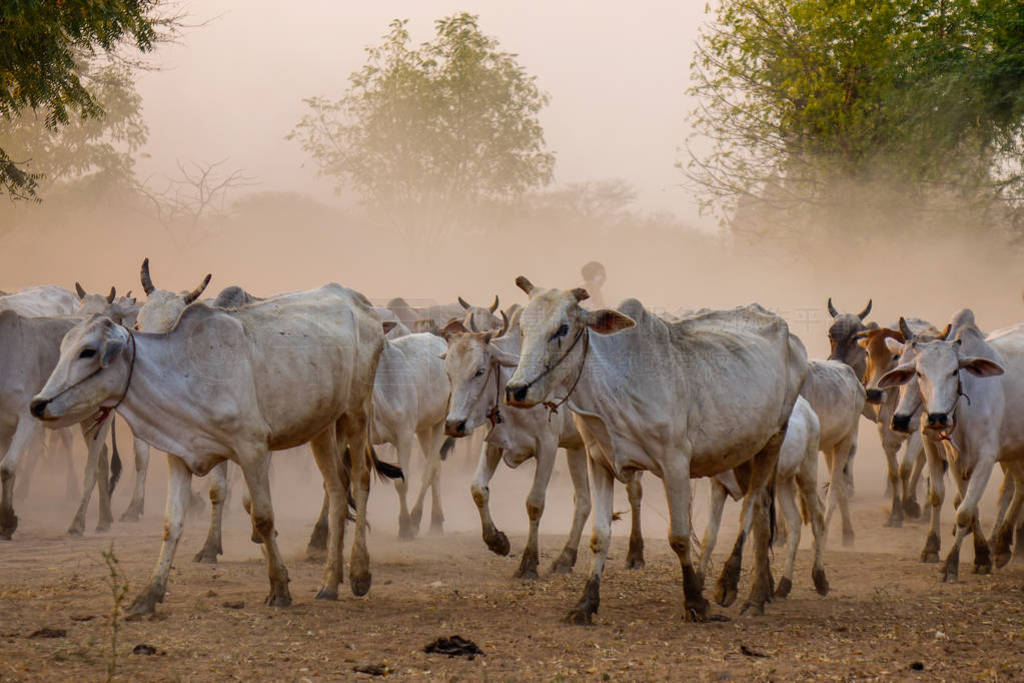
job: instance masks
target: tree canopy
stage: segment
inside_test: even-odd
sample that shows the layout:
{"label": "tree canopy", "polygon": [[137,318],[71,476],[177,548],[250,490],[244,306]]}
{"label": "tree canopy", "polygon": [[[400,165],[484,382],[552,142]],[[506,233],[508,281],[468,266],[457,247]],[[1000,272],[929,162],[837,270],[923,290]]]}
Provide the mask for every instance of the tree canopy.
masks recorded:
{"label": "tree canopy", "polygon": [[[788,213],[794,205],[836,208],[836,201],[895,196],[877,189],[898,190],[901,201],[928,203],[937,196],[955,196],[995,213],[1015,204],[1022,192],[1022,125],[1024,110],[1024,3],[1007,0],[721,0],[713,20],[702,30],[694,63],[695,84],[691,91],[702,103],[695,115],[690,159],[683,166],[707,207],[729,217],[749,206]],[[871,189],[859,195],[853,188]]]}
{"label": "tree canopy", "polygon": [[[11,197],[35,197],[41,171],[34,166],[35,157],[19,157],[22,153],[45,154],[45,141],[40,141],[31,149],[8,150],[8,138],[13,135],[13,122],[29,116],[50,134],[70,124],[74,118],[97,119],[105,114],[104,99],[113,97],[110,80],[124,76],[113,71],[100,73],[90,67],[92,58],[102,53],[113,54],[120,46],[129,45],[142,51],[151,50],[162,19],[156,15],[157,0],[17,0],[0,3],[0,118],[4,125],[0,129],[0,187]],[[121,121],[136,128],[135,132],[124,129],[113,134],[136,138],[141,120],[129,116]],[[79,130],[87,137],[96,138],[83,123]],[[96,164],[96,160],[70,162]]]}
{"label": "tree canopy", "polygon": [[513,54],[501,50],[497,40],[481,32],[476,15],[461,13],[436,21],[434,40],[413,47],[405,20],[393,20],[379,45],[366,48],[367,64],[349,77],[349,88],[339,100],[315,97],[304,100],[310,109],[287,137],[298,141],[319,165],[321,173],[334,179],[338,189],[352,189],[373,208],[397,211],[402,220],[440,224],[457,222],[465,209],[483,202],[504,201],[551,181],[555,156],[547,150],[538,114],[549,100]]}

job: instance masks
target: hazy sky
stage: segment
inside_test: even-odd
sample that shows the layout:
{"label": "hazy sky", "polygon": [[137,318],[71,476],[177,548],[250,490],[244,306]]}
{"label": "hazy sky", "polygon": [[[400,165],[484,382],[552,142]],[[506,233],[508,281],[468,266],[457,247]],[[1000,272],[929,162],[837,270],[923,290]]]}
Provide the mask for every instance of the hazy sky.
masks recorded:
{"label": "hazy sky", "polygon": [[431,39],[433,20],[462,10],[480,15],[481,30],[498,38],[503,48],[514,53],[552,99],[541,116],[549,147],[557,153],[556,183],[621,177],[637,186],[643,208],[670,210],[694,225],[711,227],[710,219],[700,219],[689,193],[680,186],[680,173],[673,167],[687,131],[686,115],[693,103],[685,94],[696,31],[704,16],[704,3],[650,0],[623,2],[564,0],[541,2],[404,0],[380,3],[353,3],[334,0],[205,0],[188,4],[192,22],[214,18],[207,26],[190,30],[177,46],[162,46],[153,59],[163,69],[141,75],[139,85],[150,130],[149,159],[139,168],[143,174],[174,169],[174,160],[216,161],[229,156],[231,167],[241,167],[262,181],[257,189],[306,191],[329,197],[330,181],[316,178],[314,168],[297,144],[282,139],[305,112],[301,99],[312,95],[341,96],[349,74],[364,64],[364,47],[378,42],[392,18],[407,18],[414,43]]}

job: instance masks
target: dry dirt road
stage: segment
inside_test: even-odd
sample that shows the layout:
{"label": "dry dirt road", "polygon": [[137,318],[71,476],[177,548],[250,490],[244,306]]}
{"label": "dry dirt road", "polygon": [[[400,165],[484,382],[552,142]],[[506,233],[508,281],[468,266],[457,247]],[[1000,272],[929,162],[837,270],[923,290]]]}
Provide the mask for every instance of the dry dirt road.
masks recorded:
{"label": "dry dirt road", "polygon": [[[372,498],[370,546],[374,587],[365,599],[345,592],[337,603],[313,600],[321,566],[303,558],[309,523],[320,505],[316,478],[307,465],[295,472],[279,466],[274,492],[282,547],[288,560],[294,606],[283,610],[262,606],[268,583],[258,548],[249,542],[245,518],[235,510],[228,520],[224,556],[216,566],[190,562],[205,533],[202,516],[189,521],[171,576],[169,594],[153,619],[121,623],[117,636],[116,677],[124,679],[242,679],[307,680],[369,678],[354,668],[376,667],[390,678],[537,680],[740,679],[1024,679],[1024,567],[1012,565],[989,576],[971,575],[971,549],[965,550],[959,583],[940,584],[936,566],[917,562],[924,526],[910,522],[900,529],[883,529],[884,505],[877,485],[881,478],[874,442],[858,456],[858,489],[855,501],[856,546],[851,550],[829,548],[826,567],[833,591],[825,598],[813,592],[810,581],[809,530],[805,529],[793,594],[768,606],[764,617],[741,616],[737,611],[750,577],[744,572],[738,605],[713,610],[730,621],[696,625],[682,621],[679,567],[665,540],[664,493],[655,478],[645,477],[646,569],[631,572],[623,568],[628,520],[617,524],[594,627],[567,626],[559,620],[580,595],[590,558],[585,541],[574,575],[543,575],[535,582],[511,579],[525,535],[523,503],[530,471],[501,471],[492,487],[498,524],[511,533],[513,557],[495,557],[481,542],[464,475],[446,480],[447,533],[406,542],[395,541],[395,493],[376,483]],[[140,524],[116,524],[110,534],[93,534],[94,515],[84,538],[70,538],[62,533],[73,508],[55,493],[60,476],[42,480],[20,512],[24,523],[13,541],[0,545],[0,679],[103,679],[110,661],[111,592],[101,552],[113,545],[133,595],[145,582],[159,549],[162,472],[155,466],[146,518]],[[564,539],[571,495],[564,475],[555,478],[542,526],[542,563],[550,563]],[[485,653],[470,660],[423,653],[426,643],[455,634],[474,641]],[[719,548],[731,546],[736,505],[729,507]],[[695,512],[697,529],[703,530],[703,483]],[[156,654],[131,654],[137,645],[151,645]],[[115,511],[124,509],[126,491],[119,491]]]}

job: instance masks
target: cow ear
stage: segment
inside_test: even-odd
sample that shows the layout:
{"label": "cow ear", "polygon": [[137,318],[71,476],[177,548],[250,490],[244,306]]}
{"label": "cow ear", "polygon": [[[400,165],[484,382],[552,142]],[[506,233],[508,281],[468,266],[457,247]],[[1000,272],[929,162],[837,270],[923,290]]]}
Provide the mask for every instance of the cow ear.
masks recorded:
{"label": "cow ear", "polygon": [[878,382],[878,388],[883,389],[893,387],[905,384],[911,380],[914,376],[916,371],[916,364],[908,364],[899,366],[883,375]]}
{"label": "cow ear", "polygon": [[583,301],[589,298],[590,296],[586,289],[582,288],[574,288],[571,292],[577,302]]}
{"label": "cow ear", "polygon": [[518,366],[519,358],[517,355],[507,352],[499,348],[494,343],[488,343],[488,350],[491,355],[500,365],[508,367],[514,367]]}
{"label": "cow ear", "polygon": [[905,347],[905,344],[892,337],[886,337],[885,342],[886,348],[895,355],[901,355]]}
{"label": "cow ear", "polygon": [[438,358],[442,360],[442,361],[446,360],[447,354],[447,350],[438,355]]}
{"label": "cow ear", "polygon": [[870,339],[866,336],[854,336],[855,343],[861,348],[866,350],[870,344]]}
{"label": "cow ear", "polygon": [[434,334],[443,338],[447,341],[454,335],[458,334],[469,333],[460,319],[453,319],[447,323],[444,327],[439,329],[435,327],[430,331]]}
{"label": "cow ear", "polygon": [[395,328],[397,323],[394,321],[386,320],[382,322],[382,329],[384,334],[386,335]]}
{"label": "cow ear", "polygon": [[101,367],[106,367],[110,365],[125,348],[125,344],[123,340],[119,338],[108,338],[104,343],[101,356]]}
{"label": "cow ear", "polygon": [[632,327],[636,324],[634,320],[623,314],[611,309],[602,309],[587,313],[586,323],[591,329],[600,334],[612,334]]}
{"label": "cow ear", "polygon": [[997,363],[986,358],[978,357],[970,357],[966,358],[961,358],[959,362],[959,367],[966,370],[976,377],[990,377],[1004,374],[1004,369]]}

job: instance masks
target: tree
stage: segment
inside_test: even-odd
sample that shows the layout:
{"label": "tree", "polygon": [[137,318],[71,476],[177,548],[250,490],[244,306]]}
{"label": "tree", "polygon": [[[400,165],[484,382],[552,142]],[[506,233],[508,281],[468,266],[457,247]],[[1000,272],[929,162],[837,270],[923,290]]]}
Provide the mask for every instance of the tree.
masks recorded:
{"label": "tree", "polygon": [[[31,112],[40,118],[43,127],[52,132],[68,125],[74,116],[92,120],[103,116],[104,111],[95,86],[86,79],[83,62],[101,53],[112,55],[121,46],[130,45],[144,52],[150,50],[157,37],[157,29],[165,19],[156,14],[157,0],[59,0],[23,0],[0,3],[0,118],[8,123]],[[4,140],[0,140],[0,188],[13,198],[35,198],[40,173],[32,168],[32,160],[10,155]]]}
{"label": "tree", "polygon": [[693,66],[696,83],[690,92],[702,100],[692,117],[695,144],[700,137],[710,141],[710,149],[693,149],[684,169],[708,208],[726,218],[774,215],[778,222],[792,223],[793,211],[819,208],[836,215],[841,204],[861,208],[865,202],[888,212],[894,203],[911,214],[952,195],[957,205],[983,206],[989,217],[1020,192],[1024,98],[1024,5],[1011,0],[722,0],[713,21],[701,33]]}
{"label": "tree", "polygon": [[421,224],[447,225],[465,218],[466,211],[484,203],[509,201],[528,189],[545,185],[552,179],[554,155],[547,151],[538,115],[549,99],[511,53],[501,51],[497,40],[480,32],[476,15],[462,13],[436,21],[433,41],[412,47],[405,20],[393,20],[380,45],[368,47],[365,67],[349,76],[349,90],[338,100],[316,97],[305,100],[310,110],[287,136],[299,142],[318,164],[322,174],[334,178],[338,190],[352,188],[370,208],[387,210],[404,222],[416,219]]}

